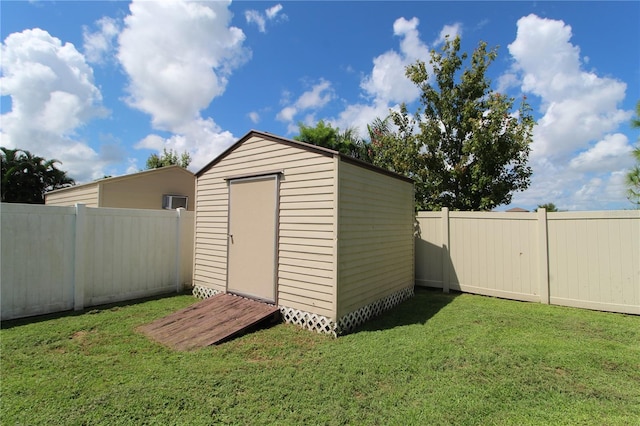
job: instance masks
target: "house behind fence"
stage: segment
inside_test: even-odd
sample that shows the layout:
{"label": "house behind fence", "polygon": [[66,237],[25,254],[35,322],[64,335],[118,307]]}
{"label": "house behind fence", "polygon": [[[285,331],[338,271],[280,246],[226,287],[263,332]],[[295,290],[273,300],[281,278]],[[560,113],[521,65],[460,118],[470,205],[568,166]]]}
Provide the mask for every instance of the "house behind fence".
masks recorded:
{"label": "house behind fence", "polygon": [[88,207],[101,207],[139,209],[174,209],[182,207],[190,211],[194,211],[195,201],[195,176],[188,170],[176,165],[172,165],[125,175],[101,179],[91,182],[51,191],[45,194],[45,204],[55,206],[74,206],[78,203],[84,204]]}

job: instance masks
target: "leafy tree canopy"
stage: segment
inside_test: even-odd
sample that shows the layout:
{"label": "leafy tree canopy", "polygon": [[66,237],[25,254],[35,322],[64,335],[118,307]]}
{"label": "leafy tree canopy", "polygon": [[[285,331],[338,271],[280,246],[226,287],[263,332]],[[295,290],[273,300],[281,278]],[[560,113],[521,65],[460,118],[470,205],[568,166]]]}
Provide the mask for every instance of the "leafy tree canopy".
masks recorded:
{"label": "leafy tree canopy", "polygon": [[547,203],[539,205],[538,206],[536,210],[543,208],[548,212],[557,212],[559,211],[555,204],[553,203]]}
{"label": "leafy tree canopy", "polygon": [[404,105],[386,120],[379,120],[370,127],[371,143],[375,152],[374,163],[413,178],[416,185],[416,208],[434,210],[447,207],[457,210],[490,210],[499,205],[510,203],[513,192],[526,189],[530,185],[531,168],[527,166],[533,127],[535,122],[531,114],[531,109],[524,96],[518,109],[514,110],[515,99],[492,91],[486,73],[488,67],[497,56],[497,50],[487,50],[486,42],[481,42],[470,57],[465,53],[460,54],[460,37],[451,40],[447,38],[440,52],[431,51],[430,63],[434,72],[428,71],[427,65],[419,60],[406,68],[406,76],[421,89],[420,106],[412,116]]}
{"label": "leafy tree canopy", "polygon": [[173,149],[168,150],[164,147],[162,155],[152,154],[147,158],[146,165],[147,169],[154,169],[166,166],[177,165],[184,168],[188,167],[191,161],[190,154],[186,151],[179,155],[177,152],[172,150]]}
{"label": "leafy tree canopy", "polygon": [[326,123],[321,119],[315,127],[307,126],[301,123],[298,124],[300,133],[294,139],[300,141],[331,149],[350,156],[364,161],[371,162],[371,153],[366,142],[359,137],[355,129],[349,128],[341,132],[339,128],[332,127],[330,123]]}
{"label": "leafy tree canopy", "polygon": [[[632,151],[632,155],[635,160],[636,164],[627,174],[626,181],[628,189],[627,193],[630,201],[640,208],[640,138],[639,143]],[[631,124],[633,128],[640,129],[640,101],[638,101],[636,105],[636,117],[633,118]]]}
{"label": "leafy tree canopy", "polygon": [[56,163],[61,163],[54,159],[49,160],[36,156],[25,150],[0,147],[1,153],[2,194],[1,198],[2,202],[28,203],[35,204],[43,204],[45,192],[74,185],[74,180],[68,177],[66,172],[56,168]]}

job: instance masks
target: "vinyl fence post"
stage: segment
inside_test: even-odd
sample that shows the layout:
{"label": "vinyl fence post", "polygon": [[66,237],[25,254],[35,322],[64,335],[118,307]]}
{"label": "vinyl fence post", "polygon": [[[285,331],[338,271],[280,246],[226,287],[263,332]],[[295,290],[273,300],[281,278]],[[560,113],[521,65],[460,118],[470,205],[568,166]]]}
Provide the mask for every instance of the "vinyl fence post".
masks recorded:
{"label": "vinyl fence post", "polygon": [[442,261],[443,293],[449,293],[450,289],[450,267],[451,263],[450,252],[449,209],[446,207],[442,207]]}
{"label": "vinyl fence post", "polygon": [[540,302],[544,304],[550,304],[549,283],[549,259],[548,255],[549,251],[548,242],[548,221],[546,209],[542,208],[537,209],[538,235],[538,250],[539,276],[538,280],[539,286]]}
{"label": "vinyl fence post", "polygon": [[76,210],[75,219],[75,234],[74,257],[74,275],[73,279],[74,297],[74,310],[80,310],[84,309],[85,288],[85,264],[86,260],[84,251],[86,226],[86,204],[77,203],[75,206]]}
{"label": "vinyl fence post", "polygon": [[183,208],[176,209],[177,217],[176,247],[176,292],[178,293],[182,291],[181,263],[182,251],[181,253],[182,245],[182,214]]}

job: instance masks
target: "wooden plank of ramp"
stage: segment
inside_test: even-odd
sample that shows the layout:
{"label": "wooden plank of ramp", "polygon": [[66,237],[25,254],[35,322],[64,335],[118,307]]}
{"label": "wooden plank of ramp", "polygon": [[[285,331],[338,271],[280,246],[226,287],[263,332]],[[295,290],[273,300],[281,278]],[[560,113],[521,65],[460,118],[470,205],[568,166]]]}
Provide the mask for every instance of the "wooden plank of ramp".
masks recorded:
{"label": "wooden plank of ramp", "polygon": [[276,306],[228,294],[218,294],[139,328],[139,330],[151,338],[163,344],[178,350],[187,350],[212,345],[228,339],[242,332],[248,328],[268,318],[275,318],[280,311]]}

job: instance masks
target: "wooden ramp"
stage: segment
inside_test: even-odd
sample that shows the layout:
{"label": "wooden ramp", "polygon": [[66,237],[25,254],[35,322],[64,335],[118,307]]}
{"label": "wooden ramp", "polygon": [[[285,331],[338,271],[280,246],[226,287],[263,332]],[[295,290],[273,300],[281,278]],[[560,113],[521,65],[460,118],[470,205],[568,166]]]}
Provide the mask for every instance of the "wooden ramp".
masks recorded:
{"label": "wooden ramp", "polygon": [[274,319],[279,316],[279,310],[276,306],[263,303],[230,294],[218,294],[143,326],[138,329],[149,337],[161,343],[177,350],[189,350],[219,343],[232,337],[268,318]]}

